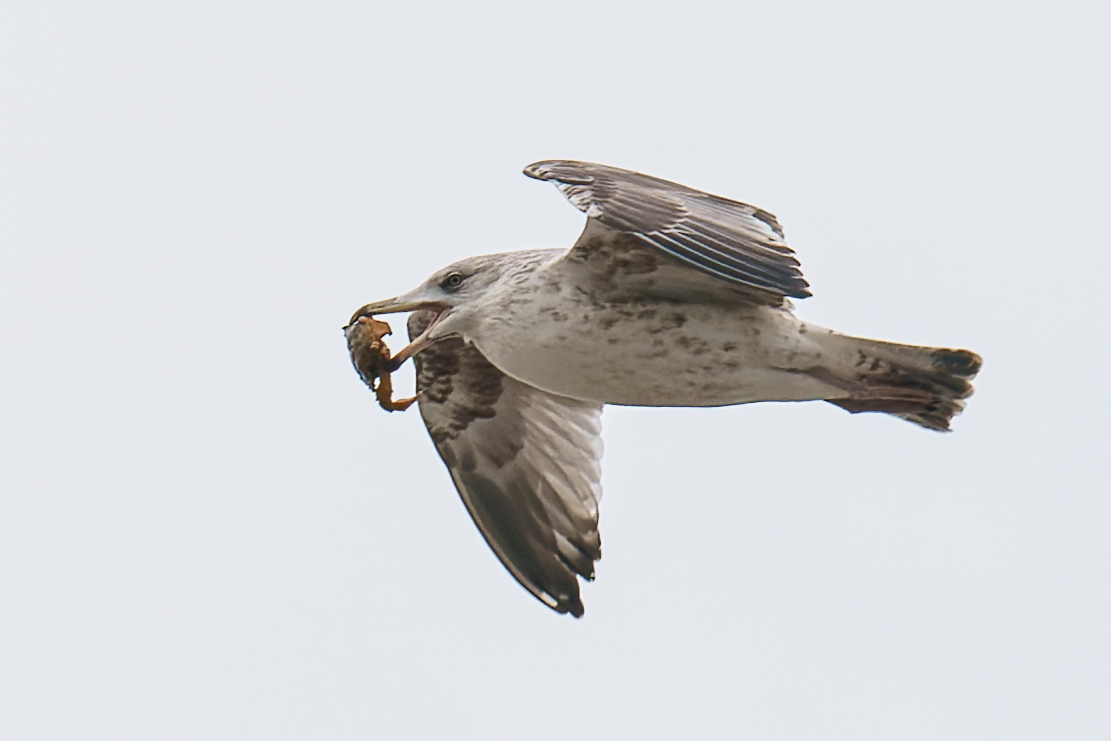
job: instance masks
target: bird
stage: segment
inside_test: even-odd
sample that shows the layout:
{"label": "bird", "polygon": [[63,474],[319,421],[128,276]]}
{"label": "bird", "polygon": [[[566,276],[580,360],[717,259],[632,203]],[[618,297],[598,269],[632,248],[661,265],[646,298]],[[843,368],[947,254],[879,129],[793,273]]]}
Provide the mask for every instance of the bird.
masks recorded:
{"label": "bird", "polygon": [[914,346],[849,336],[798,319],[791,301],[812,295],[776,216],[760,208],[630,170],[582,161],[548,160],[526,166],[525,176],[554,184],[587,218],[582,234],[569,249],[535,249],[469,257],[442,268],[410,292],[361,306],[346,329],[351,347],[360,318],[407,311],[410,343],[388,362],[392,371],[411,358],[415,364],[417,404],[432,440],[476,526],[501,563],[524,588],[555,612],[584,615],[579,579],[593,580],[601,551],[598,504],[601,496],[601,415],[604,405],[714,407],[765,401],[827,401],[852,413],[881,412],[932,430],[946,431],[973,391],[971,383],[983,361],[969,350]]}

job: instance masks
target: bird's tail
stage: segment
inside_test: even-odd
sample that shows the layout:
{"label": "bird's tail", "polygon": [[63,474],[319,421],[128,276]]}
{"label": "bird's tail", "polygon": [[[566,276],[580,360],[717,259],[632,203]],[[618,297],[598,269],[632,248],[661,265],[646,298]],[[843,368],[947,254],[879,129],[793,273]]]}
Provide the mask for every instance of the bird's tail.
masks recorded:
{"label": "bird's tail", "polygon": [[971,382],[982,366],[981,356],[967,350],[904,345],[849,336],[815,328],[811,334],[822,348],[824,380],[845,390],[848,396],[826,400],[852,413],[879,412],[891,414],[932,430],[948,431],[951,419],[962,411],[973,390]]}

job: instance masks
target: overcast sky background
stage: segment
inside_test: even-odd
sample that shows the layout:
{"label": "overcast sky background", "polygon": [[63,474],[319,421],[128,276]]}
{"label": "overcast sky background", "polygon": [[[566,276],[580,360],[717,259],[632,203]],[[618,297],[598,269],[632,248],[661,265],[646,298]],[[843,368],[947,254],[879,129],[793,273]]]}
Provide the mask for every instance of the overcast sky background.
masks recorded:
{"label": "overcast sky background", "polygon": [[[3,739],[1105,739],[1111,736],[1111,347],[1106,277],[1111,271],[1111,13],[1106,2],[444,3],[6,2],[0,14],[0,731]],[[410,289],[443,265],[470,254],[571,245],[583,219],[553,188],[521,176],[522,166],[540,158],[584,158],[647,172],[768,208],[780,218],[816,294],[798,306],[804,320],[880,339],[971,348],[986,358],[975,396],[949,436],[815,402],[698,410],[606,409],[602,523],[604,554],[581,621],[551,613],[505,573],[469,519],[415,413],[385,415],[351,369],[340,328],[357,306]]]}

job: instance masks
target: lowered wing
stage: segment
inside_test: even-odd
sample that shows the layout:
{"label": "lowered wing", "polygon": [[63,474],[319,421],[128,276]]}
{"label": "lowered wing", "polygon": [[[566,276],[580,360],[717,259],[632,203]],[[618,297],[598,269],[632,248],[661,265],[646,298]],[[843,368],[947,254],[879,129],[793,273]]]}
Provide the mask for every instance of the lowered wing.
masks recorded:
{"label": "lowered wing", "polygon": [[[507,569],[532,594],[556,611],[581,616],[584,611],[577,578],[594,579],[594,562],[601,557],[598,518],[601,449],[600,428],[601,405],[553,395],[511,379],[489,363],[479,350],[456,337],[439,341],[414,356],[417,373],[417,396],[421,415],[463,501],[484,538]],[[436,315],[432,311],[417,311],[409,318],[409,337],[417,337]]]}

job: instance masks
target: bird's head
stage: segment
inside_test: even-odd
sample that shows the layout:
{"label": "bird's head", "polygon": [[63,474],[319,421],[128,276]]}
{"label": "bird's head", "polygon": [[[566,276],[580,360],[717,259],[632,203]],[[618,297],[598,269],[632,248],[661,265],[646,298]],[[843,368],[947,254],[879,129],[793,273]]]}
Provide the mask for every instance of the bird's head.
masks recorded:
{"label": "bird's head", "polygon": [[[352,317],[351,322],[357,321],[360,317],[423,310],[432,310],[438,314],[433,322],[437,327],[436,336],[441,337],[460,332],[468,303],[485,294],[505,272],[503,263],[497,260],[498,254],[468,258],[452,264],[436,272],[423,283],[412,291],[389,299],[368,304],[360,308]],[[444,325],[450,314],[452,321]]]}

